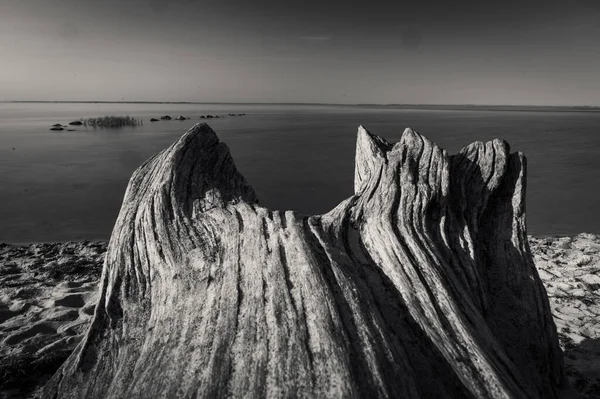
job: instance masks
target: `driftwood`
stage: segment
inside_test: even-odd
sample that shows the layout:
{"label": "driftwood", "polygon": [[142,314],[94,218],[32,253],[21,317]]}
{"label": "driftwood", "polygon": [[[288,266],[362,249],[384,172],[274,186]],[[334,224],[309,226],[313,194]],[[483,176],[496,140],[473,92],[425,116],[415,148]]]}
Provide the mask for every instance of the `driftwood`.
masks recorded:
{"label": "driftwood", "polygon": [[88,335],[45,388],[44,397],[72,398],[355,397],[446,398],[556,398],[563,380],[563,361],[546,294],[532,260],[526,235],[525,216],[526,160],[521,153],[510,154],[508,143],[498,140],[485,144],[475,142],[453,157],[416,132],[407,128],[394,146],[359,127],[356,158],[355,194],[327,214],[305,217],[291,211],[274,211],[259,206],[254,191],[237,171],[226,144],[221,143],[208,125],[198,124],[167,149],[145,162],[132,176],[109,245],[101,283],[100,299]]}

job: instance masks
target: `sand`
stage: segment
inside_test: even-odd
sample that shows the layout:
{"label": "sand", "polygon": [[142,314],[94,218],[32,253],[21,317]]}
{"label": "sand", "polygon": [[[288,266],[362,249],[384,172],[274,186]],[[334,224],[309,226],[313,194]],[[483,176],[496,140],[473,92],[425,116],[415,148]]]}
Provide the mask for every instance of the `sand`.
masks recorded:
{"label": "sand", "polygon": [[[0,244],[0,398],[34,397],[37,391],[68,356],[80,340],[92,317],[96,300],[97,283],[99,279],[107,243],[99,242],[70,242],[24,246]],[[530,237],[530,245],[538,269],[547,291],[565,358],[566,370],[570,386],[564,396],[571,398],[600,398],[600,235],[581,234],[573,237],[549,238]]]}
{"label": "sand", "polygon": [[530,245],[537,268],[546,288],[564,356],[567,376],[573,391],[580,395],[572,397],[600,398],[600,235],[582,234],[573,237],[549,238],[530,238]]}
{"label": "sand", "polygon": [[48,379],[69,355],[80,340],[93,315],[96,299],[97,288],[106,249],[106,243],[80,242],[55,244],[36,244],[29,246],[16,246],[0,244],[0,397],[14,398],[27,397]]}

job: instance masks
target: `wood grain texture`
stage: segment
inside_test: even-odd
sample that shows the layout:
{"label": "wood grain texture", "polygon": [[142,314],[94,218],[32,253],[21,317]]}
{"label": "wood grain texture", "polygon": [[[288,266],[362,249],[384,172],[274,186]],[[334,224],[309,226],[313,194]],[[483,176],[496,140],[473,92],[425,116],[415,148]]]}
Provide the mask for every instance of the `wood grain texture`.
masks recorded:
{"label": "wood grain texture", "polygon": [[197,124],[169,148],[145,162],[132,176],[111,238],[103,272],[99,302],[88,335],[44,389],[47,398],[378,397],[427,398],[556,398],[563,379],[563,361],[547,297],[530,254],[525,227],[525,196],[526,158],[520,153],[510,153],[507,142],[474,143],[452,156],[410,128],[405,130],[398,143],[391,144],[360,127],[357,140],[355,194],[324,215],[305,217],[291,211],[274,211],[259,206],[254,191],[236,169],[228,149],[207,124]]}

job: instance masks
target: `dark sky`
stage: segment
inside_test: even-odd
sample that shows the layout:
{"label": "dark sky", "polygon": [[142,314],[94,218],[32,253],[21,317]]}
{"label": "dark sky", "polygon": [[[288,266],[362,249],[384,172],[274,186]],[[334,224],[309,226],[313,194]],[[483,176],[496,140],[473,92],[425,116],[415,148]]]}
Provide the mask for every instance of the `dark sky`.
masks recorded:
{"label": "dark sky", "polygon": [[600,0],[442,1],[307,1],[77,0],[0,0],[0,100],[98,100],[268,102],[397,103],[580,105],[600,105]]}

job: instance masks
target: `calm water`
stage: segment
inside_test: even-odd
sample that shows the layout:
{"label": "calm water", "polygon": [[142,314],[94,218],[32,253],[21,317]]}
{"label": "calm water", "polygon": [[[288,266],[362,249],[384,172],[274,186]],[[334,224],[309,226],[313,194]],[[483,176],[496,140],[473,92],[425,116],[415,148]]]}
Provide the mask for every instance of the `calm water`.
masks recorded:
{"label": "calm water", "polygon": [[[324,213],[352,194],[354,170],[355,135],[359,124],[391,141],[397,141],[405,127],[410,126],[453,153],[474,140],[488,141],[496,137],[507,139],[513,151],[522,150],[528,158],[527,213],[529,232],[535,234],[573,234],[581,232],[600,233],[600,190],[596,181],[600,176],[600,113],[572,112],[385,110],[321,106],[176,105],[142,104],[0,104],[0,242],[23,242],[91,239],[107,239],[110,235],[130,175],[145,159],[169,145],[197,121],[201,114],[247,113],[244,117],[214,119],[208,122],[230,148],[239,169],[254,187],[263,205],[276,209],[293,209],[305,214]],[[111,130],[77,128],[74,132],[48,130],[53,123],[65,124],[74,119],[106,115],[128,115],[145,118],[143,127]],[[158,117],[165,114],[188,116],[193,120],[149,122],[150,117]]]}

